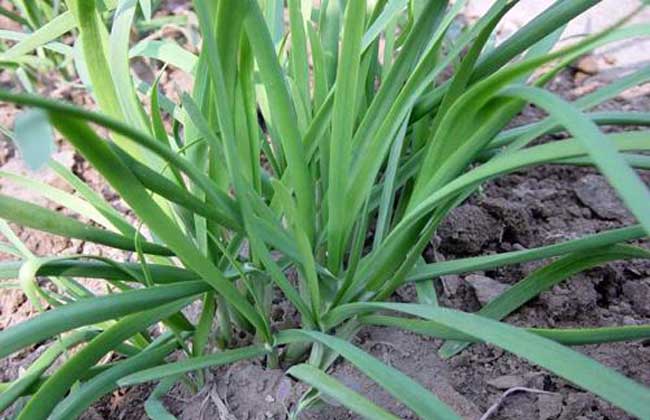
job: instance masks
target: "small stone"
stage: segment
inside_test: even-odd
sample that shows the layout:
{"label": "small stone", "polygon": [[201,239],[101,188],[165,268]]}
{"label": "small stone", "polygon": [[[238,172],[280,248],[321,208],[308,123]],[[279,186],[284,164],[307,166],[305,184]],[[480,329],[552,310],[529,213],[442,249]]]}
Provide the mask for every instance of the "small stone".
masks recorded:
{"label": "small stone", "polygon": [[539,416],[539,420],[547,420],[559,416],[562,410],[563,400],[562,395],[558,394],[539,394],[537,402]]}
{"label": "small stone", "polygon": [[615,191],[608,183],[605,178],[599,175],[589,174],[579,179],[574,188],[577,197],[582,204],[590,208],[598,217],[608,220],[623,220],[629,217],[630,214],[618,197]]}
{"label": "small stone", "polygon": [[532,180],[523,182],[522,184],[516,186],[512,191],[515,195],[521,198],[529,198],[536,199],[542,201],[552,199],[553,197],[558,195],[558,190],[555,188],[540,187],[539,183],[532,184]]}
{"label": "small stone", "polygon": [[488,384],[496,388],[501,390],[505,390],[516,387],[523,387],[527,385],[527,380],[525,377],[518,375],[504,375],[491,380],[487,381]]}
{"label": "small stone", "polygon": [[485,305],[504,292],[509,289],[509,286],[501,283],[487,276],[473,274],[467,276],[465,280],[474,290],[476,296],[481,305]]}
{"label": "small stone", "polygon": [[591,55],[587,55],[582,57],[583,58],[578,59],[574,66],[576,70],[577,70],[588,75],[593,75],[597,74],[599,70],[597,61],[596,61],[595,57]]}
{"label": "small stone", "polygon": [[275,398],[274,397],[270,395],[266,395],[265,400],[266,402],[271,403],[275,402]]}
{"label": "small stone", "polygon": [[449,297],[456,295],[461,284],[460,276],[456,275],[446,275],[440,277],[445,295]]}
{"label": "small stone", "polygon": [[291,381],[286,378],[283,378],[278,385],[276,392],[276,397],[279,401],[284,402],[288,401],[291,395],[293,389]]}

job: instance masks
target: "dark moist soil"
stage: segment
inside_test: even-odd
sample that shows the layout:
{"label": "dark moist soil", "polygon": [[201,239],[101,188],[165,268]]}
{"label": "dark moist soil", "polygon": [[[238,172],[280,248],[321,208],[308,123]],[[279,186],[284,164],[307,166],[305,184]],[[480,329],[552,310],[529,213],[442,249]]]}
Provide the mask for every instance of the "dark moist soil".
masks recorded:
{"label": "dark moist soil", "polygon": [[[459,258],[542,246],[629,224],[634,222],[603,178],[591,169],[560,166],[544,166],[510,175],[484,185],[481,190],[452,212],[439,229],[425,255],[428,261]],[[515,392],[506,397],[490,419],[629,419],[624,412],[536,366],[489,345],[475,345],[449,360],[443,360],[436,354],[442,342],[394,328],[363,328],[354,342],[364,350],[415,379],[466,418],[478,419],[510,388],[525,387],[547,393]],[[511,324],[530,327],[588,327],[646,324],[650,321],[650,262],[634,261],[607,264],[580,274],[542,294],[506,319]],[[207,374],[205,387],[195,395],[178,385],[164,399],[169,410],[180,419],[285,419],[306,388],[284,375],[283,370],[267,370],[259,360],[214,369]],[[472,312],[546,262],[533,262],[459,276],[445,276],[437,286],[441,305]],[[644,385],[650,386],[650,340],[638,342],[583,346],[576,349]],[[150,384],[118,390],[105,397],[84,414],[83,419],[145,419],[144,403],[152,389]],[[330,372],[342,382],[403,418],[416,418],[412,413],[347,363],[338,362]],[[78,241],[69,241],[32,231],[16,229],[22,239],[40,255],[82,252],[125,258],[123,254]],[[126,208],[94,171],[64,144],[57,157],[119,209]],[[36,313],[20,292],[3,290],[0,294],[0,331],[32,316]],[[551,88],[566,97],[573,98],[587,93],[600,85],[599,78],[565,72]],[[11,381],[46,348],[42,344],[0,361],[0,381]],[[603,104],[602,109],[650,111],[650,85]],[[327,403],[302,414],[301,419],[332,420],[359,418],[343,408]],[[49,83],[48,97],[59,97],[81,104],[91,103],[86,93],[54,81]],[[272,316],[277,327],[288,328],[296,324],[296,313],[287,303],[278,300]],[[15,151],[4,139],[0,144],[0,165],[3,170],[23,171]],[[0,104],[0,123],[10,126],[17,111],[14,107]],[[393,296],[394,301],[412,302],[416,299],[413,287],[407,285]],[[529,106],[518,118],[515,125],[535,120],[544,114]],[[0,180],[0,191],[5,194],[22,194],[13,186]],[[5,89],[16,84],[4,72],[0,72],[0,83]],[[49,182],[54,180],[48,172],[32,175]],[[88,282],[89,287],[101,291],[100,283]],[[162,87],[174,92],[171,80]],[[643,180],[650,184],[650,174],[642,173]]]}

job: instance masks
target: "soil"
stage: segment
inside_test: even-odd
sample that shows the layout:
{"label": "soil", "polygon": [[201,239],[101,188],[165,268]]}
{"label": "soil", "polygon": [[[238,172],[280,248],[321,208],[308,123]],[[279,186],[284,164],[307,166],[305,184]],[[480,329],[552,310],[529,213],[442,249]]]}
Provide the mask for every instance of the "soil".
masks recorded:
{"label": "soil", "polygon": [[[485,184],[481,190],[452,212],[439,229],[424,255],[429,261],[459,258],[536,247],[635,223],[604,179],[595,170],[555,165],[521,171]],[[546,393],[521,391],[508,394],[490,419],[631,419],[619,409],[536,366],[489,345],[474,345],[447,361],[436,354],[443,342],[392,328],[367,327],[360,332],[354,342],[364,350],[415,379],[466,418],[478,419],[511,388],[522,387]],[[650,320],[650,261],[615,262],[580,274],[542,294],[505,319],[510,324],[531,327],[575,327],[649,324]],[[195,395],[178,385],[164,399],[166,407],[180,419],[285,419],[306,387],[285,376],[283,371],[266,369],[261,361],[251,361],[211,370],[206,377],[206,386]],[[515,265],[466,275],[444,276],[437,286],[441,305],[474,312],[500,292],[549,261]],[[650,340],[636,342],[583,346],[575,349],[645,385],[650,387]],[[146,419],[143,406],[153,387],[144,385],[115,391],[94,405],[82,418],[89,419]],[[330,372],[345,384],[405,419],[416,418],[414,414],[347,363],[337,362]],[[77,252],[106,254],[123,260],[130,256],[78,241],[69,241],[25,229],[14,229],[36,254],[47,255]],[[56,157],[118,208],[126,208],[87,164],[63,143]],[[19,291],[0,290],[0,331],[35,315],[35,311]],[[565,71],[550,88],[568,98],[584,95],[602,84],[598,76],[578,71]],[[650,111],[650,85],[629,91],[599,108]],[[46,348],[41,344],[0,361],[0,381],[11,380]],[[302,414],[300,418],[319,420],[359,418],[330,401]],[[51,79],[48,94],[85,105],[92,102],[83,91]],[[0,143],[0,170],[25,172],[14,148],[4,138]],[[286,328],[295,323],[296,313],[283,302],[276,302],[275,323]],[[514,125],[532,121],[544,115],[540,110],[528,106],[517,119]],[[18,110],[12,106],[0,105],[0,124],[10,126]],[[394,301],[412,302],[416,298],[414,288],[408,285],[395,292]],[[0,179],[0,193],[18,195],[25,192]],[[0,84],[4,88],[16,85],[6,72],[0,72]],[[165,91],[174,92],[173,74],[162,80]],[[58,182],[49,172],[29,175],[50,182]],[[183,1],[168,1],[169,7],[182,7]],[[640,173],[645,182],[650,184],[650,173]],[[33,200],[37,197],[20,195]]]}

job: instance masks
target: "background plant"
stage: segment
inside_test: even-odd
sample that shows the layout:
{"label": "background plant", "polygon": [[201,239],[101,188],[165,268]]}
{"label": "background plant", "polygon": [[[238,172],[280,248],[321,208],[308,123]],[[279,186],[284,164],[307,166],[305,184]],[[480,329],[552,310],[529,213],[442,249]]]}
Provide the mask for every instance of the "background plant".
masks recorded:
{"label": "background plant", "polygon": [[[198,57],[169,42],[145,41],[132,47],[129,36],[139,9],[148,15],[149,2],[69,0],[36,21],[26,8],[22,24],[34,31],[4,53],[4,61],[50,47],[64,32],[77,33],[76,68],[82,68],[100,113],[30,95],[1,91],[0,99],[37,109],[19,118],[13,135],[25,158],[35,166],[48,158],[40,153],[53,127],[98,171],[140,219],[135,226],[59,164],[47,163],[77,190],[73,195],[12,174],[12,179],[87,218],[91,224],[6,196],[0,196],[0,217],[11,223],[134,252],[134,262],[121,262],[89,255],[33,256],[4,222],[2,249],[21,259],[1,266],[2,279],[15,279],[36,308],[52,307],[31,320],[0,332],[1,357],[50,338],[53,345],[16,381],[1,385],[0,410],[29,395],[18,419],[71,418],[79,415],[96,399],[117,387],[147,381],[160,381],[146,409],[151,417],[165,416],[157,399],[179,380],[196,389],[203,379],[191,372],[244,359],[265,357],[268,365],[288,367],[287,374],[312,386],[295,408],[296,414],[326,394],[370,419],[395,417],[325,373],[338,357],[348,361],[423,418],[457,418],[451,409],[419,384],[349,343],[363,325],[390,325],[449,340],[440,353],[449,358],[471,342],[488,342],[533,362],[637,416],[648,416],[649,390],[567,347],[572,345],[648,338],[650,326],[569,329],[522,329],[498,322],[530,299],[576,273],[611,260],[649,258],[648,250],[623,243],[646,237],[650,229],[650,193],[633,169],[649,169],[647,130],[605,134],[598,125],[648,126],[648,113],[589,111],[596,105],[626,89],[650,80],[650,69],[644,68],[570,104],[543,88],[562,69],[589,50],[619,39],[648,35],[650,28],[613,21],[610,30],[553,50],[567,22],[598,2],[593,0],[559,1],[494,49],[489,43],[496,24],[517,1],[500,0],[475,24],[453,37],[448,31],[465,2],[386,0],[373,2],[324,0],[318,8],[301,1],[195,0],[193,4],[203,39]],[[605,175],[640,224],[535,249],[428,264],[420,256],[442,219],[486,181],[522,168],[551,163],[595,166]],[[524,279],[473,315],[439,307],[433,282],[440,276],[548,258],[560,257]],[[150,86],[146,110],[128,64],[134,50],[194,74],[194,88],[176,104],[160,94],[157,81]],[[300,313],[301,329],[274,331],[270,319],[272,295],[278,290]],[[528,102],[548,112],[544,120],[509,130],[507,126]],[[418,303],[390,303],[392,292],[406,283],[416,284]],[[105,279],[115,292],[95,297],[77,278]],[[254,345],[233,348],[233,329],[247,330],[256,336]],[[532,146],[533,139],[564,129],[570,138]],[[197,300],[203,307],[197,323],[190,322],[181,310]],[[48,376],[45,371],[59,356],[78,346],[61,367]],[[122,356],[115,363],[101,363],[111,351]],[[53,287],[43,288],[35,277],[47,276]],[[110,139],[99,135],[96,126],[109,130]],[[452,68],[452,77],[442,81],[443,70]],[[168,132],[164,115],[173,123]]]}
{"label": "background plant", "polygon": [[[38,84],[51,82],[51,80],[42,80],[44,75],[52,75],[59,76],[61,81],[76,88],[90,85],[81,44],[79,37],[75,36],[76,23],[71,11],[66,8],[66,3],[59,0],[8,0],[4,6],[0,6],[0,14],[20,30],[9,28],[0,29],[0,60],[5,70],[11,70],[20,86],[27,92],[34,93]],[[194,41],[196,36],[188,25],[187,15],[154,17],[154,12],[160,8],[160,0],[138,0],[139,6],[133,20],[133,32],[141,42],[132,46],[129,52],[130,58],[165,58],[175,54],[184,55],[184,50],[174,42],[166,42],[159,40],[163,29],[171,29],[185,35],[189,40]],[[118,2],[114,0],[98,1],[97,7],[104,21],[110,24]],[[134,75],[137,89],[141,92],[147,92],[151,87]]]}

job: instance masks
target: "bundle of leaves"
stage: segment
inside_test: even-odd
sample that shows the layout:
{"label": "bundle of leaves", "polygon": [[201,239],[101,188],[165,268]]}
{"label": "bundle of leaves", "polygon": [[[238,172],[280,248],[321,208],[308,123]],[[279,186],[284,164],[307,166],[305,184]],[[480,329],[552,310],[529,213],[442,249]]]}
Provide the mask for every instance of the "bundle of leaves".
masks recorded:
{"label": "bundle of leaves", "polygon": [[[499,321],[543,291],[581,271],[614,260],[650,257],[648,250],[624,243],[646,237],[650,231],[650,194],[634,169],[650,169],[650,133],[638,128],[650,124],[648,113],[589,111],[599,103],[650,79],[650,68],[641,69],[570,104],[544,88],[557,73],[588,51],[613,41],[650,34],[650,27],[613,22],[609,29],[556,48],[566,24],[598,2],[594,0],[558,1],[498,46],[492,41],[496,25],[517,1],[499,0],[475,24],[459,31],[457,17],[466,2],[438,0],[322,1],[318,7],[305,0],[193,0],[203,42],[198,57],[171,41],[145,40],[130,48],[130,33],[141,1],[67,0],[59,14],[24,37],[6,53],[13,59],[48,46],[70,30],[78,36],[72,58],[99,105],[97,112],[31,95],[0,91],[0,100],[36,108],[20,117],[13,135],[25,159],[38,166],[53,126],[103,177],[137,217],[135,225],[60,164],[47,162],[75,191],[75,195],[13,174],[11,179],[81,216],[81,220],[7,196],[0,196],[0,217],[11,223],[131,252],[126,262],[90,255],[34,256],[4,222],[2,250],[20,258],[0,266],[1,279],[14,279],[41,314],[0,333],[1,358],[50,339],[49,347],[17,380],[0,385],[0,411],[23,400],[18,419],[75,418],[99,398],[120,386],[160,380],[154,400],[178,381],[198,387],[203,369],[259,357],[312,387],[294,407],[294,414],[327,396],[368,418],[396,417],[326,373],[336,360],[345,359],[422,418],[458,418],[447,405],[415,381],[350,343],[365,325],[392,326],[447,340],[440,354],[449,358],[473,342],[486,342],[531,361],[639,417],[649,416],[650,390],[568,347],[574,345],[649,338],[650,325],[565,329],[524,329]],[[490,179],[540,164],[594,166],[605,176],[640,223],[538,248],[427,264],[421,256],[444,217]],[[558,256],[473,314],[439,307],[435,284],[442,275],[482,270]],[[157,79],[150,85],[147,110],[138,91],[144,84],[131,73],[129,59],[140,54],[191,73],[195,85],[175,103],[160,93]],[[299,313],[299,328],[278,330],[270,320],[278,295]],[[506,128],[528,103],[547,111],[544,120],[510,129]],[[392,303],[391,295],[405,284],[415,284],[417,303]],[[96,296],[82,284],[85,277],[105,281],[113,293]],[[533,145],[541,135],[566,130],[569,138]],[[249,331],[255,342],[242,346],[233,339],[233,331]],[[637,126],[633,131],[605,134],[599,125]],[[199,319],[191,322],[182,310],[192,304],[201,306]],[[163,416],[160,404],[146,405],[151,417]],[[69,357],[50,373],[49,367],[65,353]]]}

